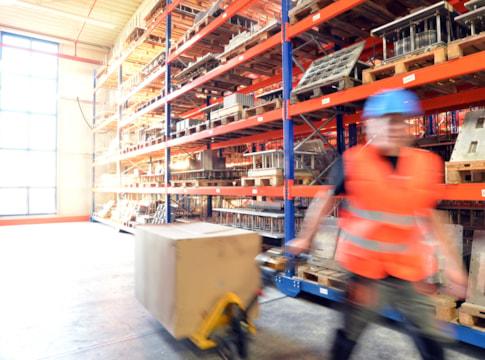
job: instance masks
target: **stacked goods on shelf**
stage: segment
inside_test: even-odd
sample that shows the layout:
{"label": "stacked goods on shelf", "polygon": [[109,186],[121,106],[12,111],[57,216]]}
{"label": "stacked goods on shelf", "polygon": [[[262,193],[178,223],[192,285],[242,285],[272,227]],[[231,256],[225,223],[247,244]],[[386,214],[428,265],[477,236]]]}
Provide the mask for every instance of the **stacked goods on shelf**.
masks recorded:
{"label": "stacked goods on shelf", "polygon": [[227,124],[242,119],[244,110],[254,105],[254,97],[251,95],[247,95],[235,93],[234,94],[224,97],[223,102],[223,107],[219,109],[210,112],[210,127],[215,127]]}
{"label": "stacked goods on shelf", "polygon": [[446,1],[441,1],[428,7],[414,12],[404,17],[372,30],[371,34],[383,38],[383,62],[377,61],[372,69],[365,70],[363,74],[363,82],[368,83],[397,74],[405,73],[414,69],[442,63],[447,61],[450,47],[453,41],[466,36],[466,28],[455,21],[456,13],[451,5]]}
{"label": "stacked goods on shelf", "polygon": [[225,159],[224,157],[219,157],[215,151],[209,150],[198,153],[195,158],[190,158],[186,167],[172,172],[171,185],[175,187],[182,187],[191,186],[195,187],[204,186],[230,186],[239,180],[245,169],[233,169],[226,168]]}
{"label": "stacked goods on shelf", "polygon": [[456,40],[448,45],[448,58],[451,59],[458,58],[471,53],[485,49],[485,1],[481,0],[474,0],[465,3],[465,6],[469,11],[455,18],[455,21],[467,27],[470,36],[462,40]]}
{"label": "stacked goods on shelf", "polygon": [[[216,223],[258,232],[260,235],[266,238],[280,240],[284,238],[284,206],[282,201],[247,201],[243,207],[221,208],[213,208],[213,216],[212,221]],[[295,226],[299,229],[301,225],[303,217],[303,213],[299,211],[296,215],[296,221]]]}
{"label": "stacked goods on shelf", "polygon": [[281,26],[276,20],[274,20],[263,26],[257,25],[251,26],[251,28],[234,36],[224,48],[224,52],[218,56],[222,64],[237,56],[243,53],[250,48],[259,43],[267,39],[272,35],[278,32]]}
{"label": "stacked goods on shelf", "polygon": [[[210,51],[214,53],[222,52],[223,46],[231,36],[240,31],[249,28],[255,21],[240,15],[236,15],[231,17],[228,21],[221,25],[217,30],[205,37],[202,41],[195,44],[192,47],[188,52],[189,54]],[[201,11],[195,17],[193,26],[187,30],[182,38],[174,45],[174,49],[178,49],[186,43],[198,33],[218,17],[223,16],[223,11],[221,7],[223,1],[219,0],[214,2],[212,6],[206,11]]]}
{"label": "stacked goods on shelf", "polygon": [[[267,150],[245,154],[243,156],[252,158],[252,167],[248,172],[248,176],[241,178],[242,186],[281,186],[283,182],[284,154],[283,150]],[[310,184],[317,174],[316,165],[316,160],[321,154],[314,152],[297,151],[295,154],[295,184]]]}
{"label": "stacked goods on shelf", "polygon": [[335,52],[324,57],[314,61],[306,71],[296,87],[292,90],[295,98],[301,101],[353,87],[361,83],[362,71],[369,66],[358,60],[364,48],[364,41],[357,44]]}
{"label": "stacked goods on shelf", "polygon": [[468,288],[466,300],[459,309],[459,321],[464,325],[475,328],[481,331],[485,331],[485,231],[475,231],[472,248],[472,254],[470,266]]}

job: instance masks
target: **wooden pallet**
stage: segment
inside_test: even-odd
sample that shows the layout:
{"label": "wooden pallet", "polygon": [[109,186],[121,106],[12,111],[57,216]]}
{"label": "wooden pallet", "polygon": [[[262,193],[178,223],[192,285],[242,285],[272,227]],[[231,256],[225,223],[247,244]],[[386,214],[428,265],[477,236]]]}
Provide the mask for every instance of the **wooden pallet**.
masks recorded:
{"label": "wooden pallet", "polygon": [[436,319],[443,321],[451,322],[456,320],[458,316],[457,303],[455,299],[447,295],[438,294],[440,295],[433,296],[433,300],[435,308],[435,315]]}
{"label": "wooden pallet", "polygon": [[229,114],[223,116],[212,120],[210,120],[210,124],[211,128],[223,125],[240,120],[241,120],[242,116],[242,111],[236,111],[236,112]]}
{"label": "wooden pallet", "polygon": [[485,307],[477,305],[470,303],[463,303],[459,309],[459,322],[463,325],[485,332]]}
{"label": "wooden pallet", "polygon": [[302,279],[314,282],[326,287],[333,288],[341,290],[345,289],[347,284],[348,274],[342,271],[334,270],[307,264],[302,265],[298,266],[297,271],[298,277]]}
{"label": "wooden pallet", "polygon": [[347,76],[339,80],[322,85],[318,84],[312,87],[307,87],[304,89],[293,92],[293,101],[305,101],[314,98],[320,97],[326,94],[332,93],[353,87],[360,84],[360,81]]}
{"label": "wooden pallet", "polygon": [[331,0],[309,0],[304,2],[292,9],[289,13],[290,24],[294,24],[299,21],[316,12],[322,9],[334,1]]}
{"label": "wooden pallet", "polygon": [[446,184],[476,183],[485,182],[485,160],[479,160],[475,161],[446,162],[445,167]]}
{"label": "wooden pallet", "polygon": [[382,63],[377,65],[373,68],[363,70],[363,83],[365,84],[369,83],[396,75],[408,72],[420,68],[442,63],[447,61],[447,51],[446,47],[440,46],[431,50],[419,53],[410,54],[398,59],[394,61]]}
{"label": "wooden pallet", "polygon": [[276,271],[280,271],[280,272],[284,271],[286,266],[287,260],[284,256],[267,256],[260,262],[260,266],[272,269]]}
{"label": "wooden pallet", "polygon": [[467,37],[467,38],[454,41],[448,44],[448,48],[447,55],[449,60],[460,58],[467,55],[481,51],[485,50],[485,31],[477,35]]}
{"label": "wooden pallet", "polygon": [[284,181],[283,176],[277,175],[271,175],[273,176],[267,175],[269,176],[247,177],[242,177],[241,180],[241,185],[244,186],[282,186]]}
{"label": "wooden pallet", "polygon": [[245,119],[254,116],[262,114],[266,112],[281,108],[282,106],[282,100],[280,99],[274,99],[274,100],[249,108],[243,110],[243,118]]}
{"label": "wooden pallet", "polygon": [[176,187],[199,187],[220,186],[232,186],[235,180],[210,179],[185,179],[183,180],[171,180],[171,186]]}

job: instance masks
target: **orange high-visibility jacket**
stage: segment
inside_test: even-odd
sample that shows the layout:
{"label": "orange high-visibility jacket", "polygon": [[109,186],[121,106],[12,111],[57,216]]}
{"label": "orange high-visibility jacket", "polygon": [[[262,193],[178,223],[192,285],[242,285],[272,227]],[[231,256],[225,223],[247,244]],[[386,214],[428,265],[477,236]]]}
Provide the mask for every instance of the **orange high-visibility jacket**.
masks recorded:
{"label": "orange high-visibility jacket", "polygon": [[423,224],[427,224],[431,210],[435,207],[439,197],[439,186],[442,176],[442,161],[438,156],[427,151],[411,148],[401,148],[396,169],[371,146],[356,146],[346,151],[343,156],[344,162],[346,198],[339,222],[341,230],[336,257],[340,264],[349,271],[368,278],[379,279],[391,276],[410,281],[420,281],[437,272],[437,262],[434,247],[427,241]]}

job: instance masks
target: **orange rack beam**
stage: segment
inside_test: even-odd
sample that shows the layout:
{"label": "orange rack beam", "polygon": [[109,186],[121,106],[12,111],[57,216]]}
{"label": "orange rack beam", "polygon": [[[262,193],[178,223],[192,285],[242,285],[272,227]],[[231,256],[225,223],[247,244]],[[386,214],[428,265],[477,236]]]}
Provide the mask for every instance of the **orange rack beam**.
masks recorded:
{"label": "orange rack beam", "polygon": [[[447,79],[485,70],[485,51],[477,53],[444,63],[435,65],[414,71],[398,75],[372,83],[352,88],[328,95],[298,103],[289,106],[289,112],[292,117],[305,113],[357,101],[363,100],[380,89],[400,87],[410,88],[436,82]],[[280,120],[282,116],[281,109],[276,109],[266,113],[217,127],[141,149],[121,156],[121,160],[162,150],[168,147],[178,146],[237,131]],[[485,91],[483,87],[477,89],[465,91],[458,94],[446,95],[442,98],[430,99],[423,101],[423,105],[426,111],[433,112],[453,105],[460,106],[467,104],[482,102],[485,98]],[[226,144],[237,144],[235,142]]]}
{"label": "orange rack beam", "polygon": [[[247,197],[254,196],[283,197],[284,186],[266,186],[254,187],[228,186],[218,187],[138,187],[116,188],[105,188],[95,189],[96,192],[122,193],[143,194],[168,194],[203,195],[224,196]],[[456,200],[485,201],[485,183],[469,183],[471,184],[441,185],[441,200]],[[324,193],[333,187],[326,185],[289,185],[289,190],[290,196],[295,197],[312,198]]]}

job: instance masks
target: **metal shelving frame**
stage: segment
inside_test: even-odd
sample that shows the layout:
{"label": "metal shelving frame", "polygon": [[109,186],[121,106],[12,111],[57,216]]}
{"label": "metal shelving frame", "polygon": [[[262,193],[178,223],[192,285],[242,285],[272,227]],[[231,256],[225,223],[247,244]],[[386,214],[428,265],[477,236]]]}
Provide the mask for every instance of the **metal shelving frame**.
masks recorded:
{"label": "metal shelving frame", "polygon": [[[424,68],[297,103],[290,104],[293,76],[303,72],[302,67],[293,67],[291,39],[364,3],[366,0],[337,0],[290,26],[288,14],[291,6],[291,0],[281,0],[282,18],[280,32],[257,44],[243,53],[176,90],[171,92],[171,63],[181,55],[236,14],[259,0],[244,0],[232,1],[220,16],[174,51],[170,52],[171,38],[171,12],[182,2],[178,0],[168,1],[166,7],[150,26],[140,39],[108,67],[103,76],[95,81],[95,90],[100,88],[105,80],[128,59],[132,51],[146,40],[152,30],[164,21],[166,25],[166,64],[157,71],[157,76],[165,75],[164,87],[166,92],[159,100],[125,118],[121,118],[121,112],[117,121],[118,137],[120,129],[132,125],[142,116],[160,108],[165,107],[165,135],[170,139],[171,104],[186,93],[262,54],[278,46],[282,48],[282,67],[280,73],[239,91],[243,93],[250,93],[276,83],[283,82],[283,109],[277,109],[245,119],[202,131],[194,134],[166,141],[99,161],[95,159],[93,166],[129,160],[134,161],[156,154],[165,156],[165,186],[142,188],[121,187],[97,188],[92,191],[120,194],[159,194],[165,196],[166,204],[170,204],[170,195],[225,196],[245,197],[262,196],[283,198],[285,205],[285,242],[295,237],[295,214],[293,201],[295,197],[311,198],[328,189],[328,186],[314,186],[294,185],[294,137],[307,135],[314,131],[308,124],[294,126],[292,118],[304,113],[343,106],[348,103],[362,101],[379,89],[397,87],[412,88],[478,72],[485,71],[485,51],[480,52]],[[284,128],[253,135],[246,135],[230,140],[214,141],[209,148],[214,150],[244,144],[260,142],[269,139],[283,139],[285,157],[284,186],[238,187],[201,187],[193,188],[168,186],[170,178],[169,164],[170,156],[178,152],[173,148],[281,120]],[[469,106],[485,104],[485,87],[476,87],[455,94],[439,96],[423,100],[423,107],[426,113],[459,109]],[[296,296],[301,292],[306,292],[336,301],[342,300],[340,292],[294,277],[294,268],[276,277],[278,289],[291,296]],[[485,183],[476,184],[442,185],[441,191],[443,200],[466,200],[485,201]],[[351,144],[356,142],[356,124],[360,121],[357,115],[339,115],[320,130],[337,129],[338,149],[341,153],[345,149],[344,136],[345,126],[349,124],[349,137]],[[485,347],[485,332],[455,324],[450,324],[459,340],[481,347]],[[187,118],[203,113],[205,107],[198,107],[181,115]],[[463,10],[463,0],[449,0],[457,10]],[[156,77],[150,77],[136,87],[139,92]],[[192,152],[207,149],[207,145],[199,145],[186,150]],[[376,44],[375,39],[366,39],[366,51]],[[170,206],[166,206],[166,219],[170,222]],[[323,124],[322,120],[312,123],[317,128]],[[221,99],[214,99],[206,104],[221,102]],[[94,219],[107,223],[111,223],[104,219]]]}

